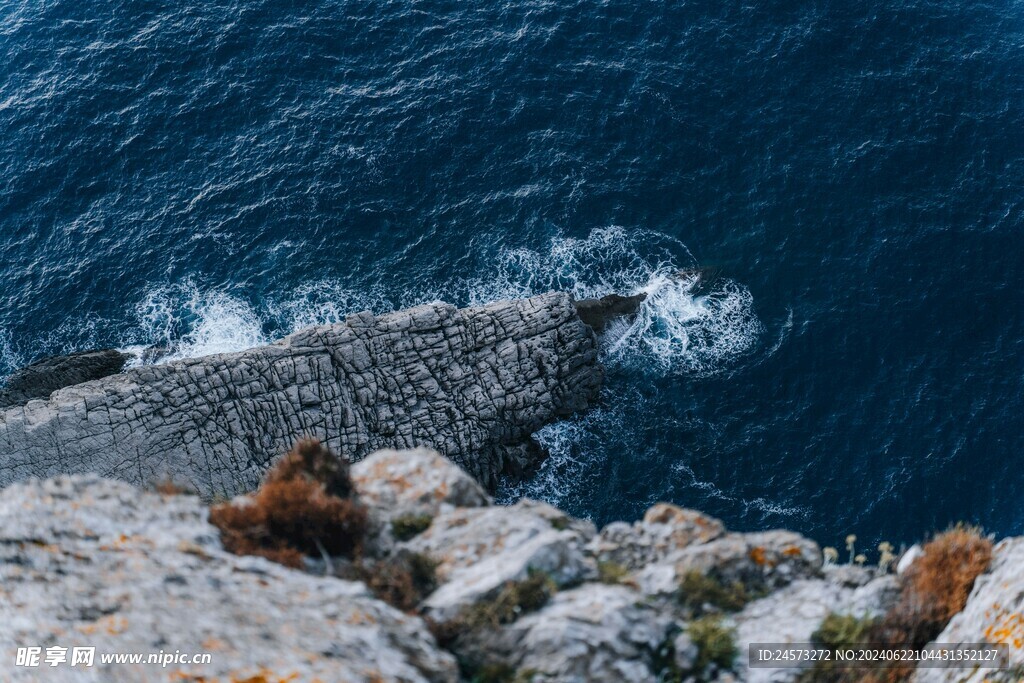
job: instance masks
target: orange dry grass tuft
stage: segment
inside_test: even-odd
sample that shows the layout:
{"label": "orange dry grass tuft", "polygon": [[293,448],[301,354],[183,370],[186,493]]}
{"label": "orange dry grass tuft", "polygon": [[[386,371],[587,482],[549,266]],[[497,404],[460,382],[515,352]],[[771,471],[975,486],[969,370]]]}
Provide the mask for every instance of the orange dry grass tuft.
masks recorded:
{"label": "orange dry grass tuft", "polygon": [[215,506],[210,510],[210,522],[221,530],[222,540],[226,549],[237,554],[259,555],[291,567],[302,567],[302,555],[359,555],[367,524],[366,509],[350,497],[352,486],[348,476],[348,462],[334,455],[315,441],[303,440],[268,473],[264,483],[246,505],[228,503]]}
{"label": "orange dry grass tuft", "polygon": [[882,627],[887,642],[922,647],[936,637],[952,617],[964,608],[976,578],[987,569],[992,557],[992,541],[982,536],[980,529],[960,524],[940,534],[922,547],[923,554],[912,564],[905,577],[899,601],[883,622]]}

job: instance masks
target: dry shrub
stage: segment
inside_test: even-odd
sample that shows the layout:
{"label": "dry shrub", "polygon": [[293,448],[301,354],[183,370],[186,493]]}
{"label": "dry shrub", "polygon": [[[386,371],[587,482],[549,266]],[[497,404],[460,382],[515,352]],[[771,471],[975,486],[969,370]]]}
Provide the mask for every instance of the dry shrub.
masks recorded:
{"label": "dry shrub", "polygon": [[935,537],[922,547],[923,553],[910,567],[904,578],[899,600],[882,622],[878,635],[886,642],[896,645],[908,645],[919,649],[938,636],[952,617],[964,608],[976,578],[988,568],[992,555],[992,541],[982,536],[979,528],[959,524]]}
{"label": "dry shrub", "polygon": [[239,505],[229,503],[211,507],[210,522],[220,529],[223,543],[228,551],[238,554],[258,555],[291,567],[302,567],[302,555],[319,556],[324,553],[334,556],[359,555],[367,525],[366,509],[350,496],[353,490],[349,477],[347,461],[334,455],[317,441],[303,439],[269,472],[263,484],[247,504]]}
{"label": "dry shrub", "polygon": [[363,581],[376,597],[401,610],[408,612],[414,611],[421,601],[437,587],[436,570],[438,563],[426,555],[412,552],[401,552],[389,558],[371,564],[355,563],[339,574],[342,578]]}
{"label": "dry shrub", "polygon": [[[836,617],[827,618],[814,636],[816,642],[833,647],[841,645],[922,649],[939,635],[952,617],[964,608],[976,578],[988,568],[992,554],[992,541],[982,536],[980,529],[960,524],[936,536],[922,548],[923,552],[902,578],[900,597],[879,622]],[[915,670],[911,663],[894,662],[880,669],[866,670],[838,663],[824,665],[820,663],[807,671],[800,680],[818,683],[900,683],[909,679]]]}

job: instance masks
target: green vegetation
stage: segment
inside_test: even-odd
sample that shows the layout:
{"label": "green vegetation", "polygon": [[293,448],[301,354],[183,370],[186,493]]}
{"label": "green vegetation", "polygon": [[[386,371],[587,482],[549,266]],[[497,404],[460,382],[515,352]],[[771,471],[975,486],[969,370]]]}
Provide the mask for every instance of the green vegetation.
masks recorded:
{"label": "green vegetation", "polygon": [[413,611],[419,603],[437,587],[436,572],[437,562],[425,555],[419,553],[401,552],[391,558],[368,565],[358,563],[343,577],[363,581],[375,596],[401,610],[409,612]]}
{"label": "green vegetation", "polygon": [[597,565],[599,581],[606,584],[618,584],[622,583],[630,573],[628,569],[622,565],[618,563],[610,561],[598,561]]}
{"label": "green vegetation", "polygon": [[391,523],[391,529],[393,537],[399,541],[406,541],[418,535],[427,529],[433,521],[431,516],[427,514],[421,514],[419,515],[404,515],[394,518]]}
{"label": "green vegetation", "polygon": [[705,616],[692,621],[687,630],[688,634],[698,649],[698,654],[695,666],[698,675],[707,670],[709,666],[714,665],[721,669],[731,669],[738,653],[733,630],[724,626],[720,616]]}
{"label": "green vegetation", "polygon": [[831,612],[822,622],[811,638],[814,642],[821,645],[834,648],[859,645],[867,642],[872,628],[875,624],[875,620],[868,618],[861,618],[851,615],[841,615]]}
{"label": "green vegetation", "polygon": [[696,570],[689,570],[680,581],[679,596],[680,602],[691,609],[696,615],[705,612],[708,606],[720,611],[730,612],[741,610],[753,597],[741,581],[735,581],[727,584],[715,577],[708,575]]}

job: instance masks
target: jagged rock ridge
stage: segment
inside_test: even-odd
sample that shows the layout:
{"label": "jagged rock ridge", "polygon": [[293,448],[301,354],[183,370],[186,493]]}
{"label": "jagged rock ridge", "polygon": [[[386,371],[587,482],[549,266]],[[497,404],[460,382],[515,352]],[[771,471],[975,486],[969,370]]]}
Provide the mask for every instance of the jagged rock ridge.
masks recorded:
{"label": "jagged rock ridge", "polygon": [[254,488],[273,457],[282,454],[297,436],[314,436],[354,461],[379,448],[429,445],[458,463],[489,488],[502,473],[518,474],[536,465],[542,455],[529,436],[545,424],[587,407],[597,396],[602,380],[595,333],[581,321],[568,294],[551,294],[460,310],[441,302],[376,317],[367,312],[351,316],[342,324],[309,328],[272,345],[239,352],[143,367],[56,391],[45,401],[32,401],[0,413],[0,485],[31,477],[91,472],[139,483],[169,480],[205,495],[231,496]]}

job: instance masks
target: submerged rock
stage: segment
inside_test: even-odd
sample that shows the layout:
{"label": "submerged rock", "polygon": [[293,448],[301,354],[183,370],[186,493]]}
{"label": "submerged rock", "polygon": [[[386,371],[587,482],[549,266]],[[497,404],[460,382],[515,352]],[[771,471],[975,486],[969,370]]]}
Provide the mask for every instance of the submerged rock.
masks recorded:
{"label": "submerged rock", "polygon": [[70,386],[116,374],[122,371],[132,355],[113,349],[87,351],[44,358],[12,373],[0,391],[0,409],[23,405],[32,399],[46,399],[55,391]]}
{"label": "submerged rock", "polygon": [[542,453],[530,436],[542,426],[585,408],[596,398],[602,381],[595,335],[580,319],[568,294],[551,294],[460,310],[440,302],[376,317],[368,312],[349,316],[344,323],[305,329],[274,344],[245,351],[135,368],[122,374],[61,389],[45,400],[0,412],[0,485],[34,476],[94,472],[140,484],[168,480],[206,496],[232,496],[254,489],[273,457],[284,453],[297,436],[317,437],[333,450],[357,461],[379,448],[430,446],[455,461],[488,489],[504,474],[519,475],[536,466]]}
{"label": "submerged rock", "polygon": [[585,299],[576,301],[575,306],[579,317],[596,332],[600,333],[611,321],[621,318],[629,319],[634,316],[647,295],[643,293],[626,296],[613,293],[597,299]]}

